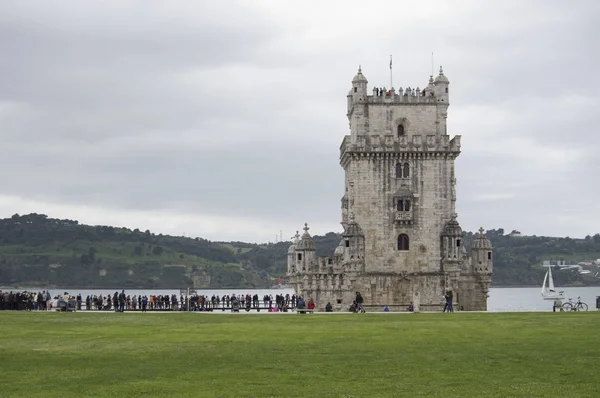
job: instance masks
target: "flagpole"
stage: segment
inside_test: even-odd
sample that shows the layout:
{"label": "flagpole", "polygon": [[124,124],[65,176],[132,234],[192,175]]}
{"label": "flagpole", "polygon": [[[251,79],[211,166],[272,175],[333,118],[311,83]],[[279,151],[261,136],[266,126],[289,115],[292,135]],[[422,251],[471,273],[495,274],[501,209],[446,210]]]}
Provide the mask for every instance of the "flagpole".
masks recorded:
{"label": "flagpole", "polygon": [[390,55],[390,91],[393,87],[392,74],[392,55]]}

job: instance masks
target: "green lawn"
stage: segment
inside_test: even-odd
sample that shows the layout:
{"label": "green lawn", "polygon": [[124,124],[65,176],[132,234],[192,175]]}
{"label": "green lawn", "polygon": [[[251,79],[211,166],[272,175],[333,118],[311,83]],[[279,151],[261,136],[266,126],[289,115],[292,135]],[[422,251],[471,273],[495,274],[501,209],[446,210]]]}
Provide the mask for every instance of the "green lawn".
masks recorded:
{"label": "green lawn", "polygon": [[0,396],[52,397],[117,396],[297,397],[433,396],[441,397],[597,397],[600,393],[600,312],[552,313],[356,314],[323,314],[307,315],[285,314],[248,314],[150,313],[48,313],[0,312]]}

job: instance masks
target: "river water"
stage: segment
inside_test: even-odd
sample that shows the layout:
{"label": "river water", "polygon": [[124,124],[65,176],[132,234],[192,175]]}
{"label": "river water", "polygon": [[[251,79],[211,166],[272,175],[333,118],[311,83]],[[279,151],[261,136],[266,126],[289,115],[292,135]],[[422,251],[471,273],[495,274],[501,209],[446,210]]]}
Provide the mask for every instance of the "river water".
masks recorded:
{"label": "river water", "polygon": [[[488,300],[488,312],[525,312],[552,311],[553,300],[542,300],[540,287],[518,288],[506,287],[508,288],[491,288]],[[258,294],[261,301],[264,295],[289,294],[294,294],[294,289],[250,289],[237,288],[233,289],[197,289],[198,294],[210,297],[214,294],[221,296],[225,295]],[[567,297],[575,300],[580,296],[582,301],[588,304],[590,310],[596,310],[596,297],[600,295],[600,287],[573,287],[564,289]],[[102,289],[72,289],[51,289],[50,294],[54,296],[67,292],[72,295],[81,294],[84,299],[88,295],[111,295],[120,290]],[[180,294],[180,289],[159,289],[155,290],[139,289],[127,289],[125,294],[132,295],[169,295],[176,294],[179,300]],[[37,290],[21,288],[12,290]],[[0,288],[0,290],[10,290]]]}

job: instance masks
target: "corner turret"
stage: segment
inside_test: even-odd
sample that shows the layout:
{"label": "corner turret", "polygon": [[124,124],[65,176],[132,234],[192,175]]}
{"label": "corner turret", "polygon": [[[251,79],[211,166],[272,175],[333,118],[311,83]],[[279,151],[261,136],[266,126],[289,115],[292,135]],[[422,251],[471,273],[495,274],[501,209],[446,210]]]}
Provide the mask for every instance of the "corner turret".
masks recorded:
{"label": "corner turret", "polygon": [[358,71],[354,77],[352,81],[352,91],[353,101],[366,101],[367,95],[367,86],[368,82],[366,78],[362,73],[362,69],[360,65]]}
{"label": "corner turret", "polygon": [[366,78],[362,73],[362,68],[359,66],[357,74],[354,77],[352,81],[352,88],[347,97],[348,105],[347,114],[350,124],[352,144],[356,144],[357,135],[363,135],[366,133],[365,122],[367,111],[368,96],[367,91],[367,86],[368,82]]}
{"label": "corner turret", "polygon": [[464,254],[462,240],[462,230],[457,220],[457,215],[453,213],[452,219],[446,223],[442,236],[442,248],[443,258],[446,260],[462,261]]}
{"label": "corner turret", "polygon": [[353,265],[361,264],[362,260],[364,259],[365,243],[365,239],[364,234],[360,226],[354,221],[354,214],[349,214],[349,221],[346,225],[343,235],[343,261],[354,263]]}
{"label": "corner turret", "polygon": [[290,245],[288,249],[287,260],[287,272],[288,274],[292,274],[296,273],[295,259],[296,257],[296,251],[299,241],[300,236],[298,231],[297,230],[295,236],[292,237],[292,245]]}
{"label": "corner turret", "polygon": [[307,223],[304,223],[304,232],[301,238],[296,246],[296,270],[300,272],[310,271],[311,266],[314,262],[316,253],[315,250],[315,245],[314,241],[308,232],[309,228]]}
{"label": "corner turret", "polygon": [[471,252],[471,262],[475,274],[485,276],[489,275],[491,279],[493,271],[493,265],[492,252],[493,248],[491,243],[484,233],[484,229],[480,227],[478,236],[473,242]]}
{"label": "corner turret", "polygon": [[447,104],[449,101],[449,82],[448,78],[444,74],[443,69],[440,65],[439,75],[435,79],[433,83],[434,85],[434,91],[437,102],[443,102]]}

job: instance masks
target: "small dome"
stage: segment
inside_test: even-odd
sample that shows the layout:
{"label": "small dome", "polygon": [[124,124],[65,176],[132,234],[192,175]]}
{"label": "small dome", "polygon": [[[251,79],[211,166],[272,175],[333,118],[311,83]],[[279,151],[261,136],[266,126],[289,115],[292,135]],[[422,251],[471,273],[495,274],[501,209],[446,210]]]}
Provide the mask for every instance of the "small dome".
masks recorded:
{"label": "small dome", "polygon": [[448,84],[449,82],[448,78],[444,75],[442,67],[440,65],[440,69],[439,74],[436,78],[435,81],[436,84],[441,83],[443,83]]}
{"label": "small dome", "polygon": [[308,223],[305,223],[304,232],[300,240],[296,246],[296,250],[310,250],[314,251],[315,249],[315,245],[314,241],[308,232],[309,228],[307,224]]}
{"label": "small dome", "polygon": [[443,234],[446,236],[451,236],[458,237],[462,236],[463,231],[462,230],[457,220],[456,219],[456,215],[454,215],[451,221],[447,222],[444,228],[444,230]]}
{"label": "small dome", "polygon": [[472,245],[472,249],[486,250],[490,250],[493,248],[491,242],[484,233],[484,229],[480,227],[479,232],[479,233],[475,240],[474,240]]}
{"label": "small dome", "polygon": [[357,223],[353,222],[349,222],[347,225],[346,231],[344,232],[344,236],[364,236],[363,232],[361,228]]}
{"label": "small dome", "polygon": [[296,245],[294,244],[293,244],[289,246],[288,250],[288,254],[292,254],[295,253],[296,249]]}
{"label": "small dome", "polygon": [[[364,234],[360,226],[354,220],[354,214],[350,214],[349,217],[349,221],[346,225],[345,230],[343,234],[343,236],[363,236],[364,238]],[[345,244],[344,240],[339,244]]]}
{"label": "small dome", "polygon": [[355,83],[366,83],[368,82],[366,78],[362,73],[362,70],[360,66],[359,67],[357,74],[354,77],[352,81],[353,85]]}

